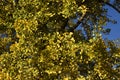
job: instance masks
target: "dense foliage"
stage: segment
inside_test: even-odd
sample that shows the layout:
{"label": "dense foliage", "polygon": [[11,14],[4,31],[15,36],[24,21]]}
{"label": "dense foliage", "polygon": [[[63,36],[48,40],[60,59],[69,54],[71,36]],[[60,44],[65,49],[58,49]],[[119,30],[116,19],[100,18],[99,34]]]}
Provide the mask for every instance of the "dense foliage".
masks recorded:
{"label": "dense foliage", "polygon": [[102,33],[109,33],[110,29],[105,30],[103,26],[108,22],[112,22],[115,23],[115,21],[108,18],[107,15],[107,9],[103,6],[108,5],[113,8],[119,13],[119,4],[117,4],[120,0],[115,0],[112,5],[109,0],[19,0],[17,3],[17,0],[13,1],[14,0],[0,0],[0,80],[120,80],[120,70],[119,66],[120,60],[120,48],[116,47],[116,46],[113,42],[108,40],[104,41],[102,38]]}

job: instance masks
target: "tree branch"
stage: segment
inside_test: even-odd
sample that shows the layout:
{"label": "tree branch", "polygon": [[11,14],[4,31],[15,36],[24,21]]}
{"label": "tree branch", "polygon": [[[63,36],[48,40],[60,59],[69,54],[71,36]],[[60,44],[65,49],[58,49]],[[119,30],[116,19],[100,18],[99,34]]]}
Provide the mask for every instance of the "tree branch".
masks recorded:
{"label": "tree branch", "polygon": [[87,13],[83,13],[81,17],[79,18],[77,22],[73,27],[68,30],[71,32],[73,32],[82,22],[86,14]]}
{"label": "tree branch", "polygon": [[68,18],[64,20],[64,23],[61,27],[60,31],[65,31],[65,27],[68,25],[68,21],[69,19]]}
{"label": "tree branch", "polygon": [[119,13],[120,13],[120,10],[116,7],[108,2],[105,2],[105,4],[113,8],[114,9]]}
{"label": "tree branch", "polygon": [[[82,14],[82,15],[78,20],[78,21],[73,27],[68,30],[71,32],[73,32],[82,22],[86,15],[86,13]],[[100,0],[100,2],[104,3],[109,6],[116,10],[119,14],[120,12],[120,10],[116,7],[108,2],[106,2],[102,0]],[[85,3],[85,2],[84,1],[84,3]]]}
{"label": "tree branch", "polygon": [[98,1],[101,2],[111,7],[117,11],[119,14],[120,12],[120,10],[108,1],[100,0]]}

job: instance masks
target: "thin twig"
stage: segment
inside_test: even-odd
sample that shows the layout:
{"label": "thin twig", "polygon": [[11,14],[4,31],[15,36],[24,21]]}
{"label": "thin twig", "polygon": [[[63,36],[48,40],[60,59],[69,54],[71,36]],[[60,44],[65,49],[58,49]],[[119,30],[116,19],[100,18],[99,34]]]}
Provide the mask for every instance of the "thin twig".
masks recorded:
{"label": "thin twig", "polygon": [[80,17],[75,25],[71,28],[70,27],[70,32],[73,32],[82,22],[86,14],[87,13],[83,13],[81,17]]}
{"label": "thin twig", "polygon": [[119,13],[120,13],[120,10],[116,7],[108,2],[105,2],[105,4],[113,8],[114,9]]}

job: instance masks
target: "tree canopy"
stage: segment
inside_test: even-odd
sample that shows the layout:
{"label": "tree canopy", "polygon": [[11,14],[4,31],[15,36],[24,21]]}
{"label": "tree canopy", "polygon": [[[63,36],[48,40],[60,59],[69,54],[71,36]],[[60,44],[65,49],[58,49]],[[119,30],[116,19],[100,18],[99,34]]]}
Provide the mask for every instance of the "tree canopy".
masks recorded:
{"label": "tree canopy", "polygon": [[120,70],[119,66],[120,62],[120,48],[115,45],[112,41],[108,40],[104,41],[102,38],[102,34],[110,33],[110,29],[105,29],[103,26],[107,25],[107,21],[108,22],[116,23],[116,21],[108,18],[107,10],[104,5],[114,8],[120,14],[120,0],[114,0],[112,4],[109,0],[13,0],[0,0],[0,80],[120,80]]}

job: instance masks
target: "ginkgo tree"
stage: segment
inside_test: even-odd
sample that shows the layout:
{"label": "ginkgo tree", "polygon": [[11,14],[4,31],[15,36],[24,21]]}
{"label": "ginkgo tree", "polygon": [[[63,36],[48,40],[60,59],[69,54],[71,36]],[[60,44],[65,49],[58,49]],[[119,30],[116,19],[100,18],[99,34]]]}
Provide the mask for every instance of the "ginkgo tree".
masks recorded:
{"label": "ginkgo tree", "polygon": [[101,33],[107,33],[109,29],[105,30],[103,26],[108,22],[112,22],[115,23],[115,21],[108,18],[107,15],[107,11],[103,6],[107,5],[115,9],[119,14],[118,4],[115,4],[115,2],[120,0],[115,0],[113,4],[108,0],[19,0],[18,3],[11,0],[0,0],[0,57],[0,80],[119,80],[120,78],[119,67],[113,67],[120,63],[120,48],[116,47],[116,45],[111,41],[103,41]]}

